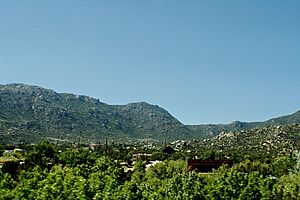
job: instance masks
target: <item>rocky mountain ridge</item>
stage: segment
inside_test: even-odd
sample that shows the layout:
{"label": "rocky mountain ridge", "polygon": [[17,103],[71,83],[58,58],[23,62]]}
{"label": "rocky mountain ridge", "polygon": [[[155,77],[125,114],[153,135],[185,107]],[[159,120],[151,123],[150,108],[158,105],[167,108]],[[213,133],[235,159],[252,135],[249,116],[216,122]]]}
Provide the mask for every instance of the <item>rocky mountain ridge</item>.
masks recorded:
{"label": "rocky mountain ridge", "polygon": [[211,138],[223,132],[248,130],[273,125],[281,125],[295,123],[300,123],[300,111],[290,115],[272,119],[264,122],[240,122],[238,121],[228,124],[190,125],[184,125],[164,109],[156,105],[152,105],[145,102],[131,103],[124,105],[109,105],[98,100],[87,96],[62,93],[58,93],[52,90],[42,88],[37,86],[33,86],[22,84],[9,84],[7,85],[0,85],[0,143],[30,143],[42,140],[48,140],[78,142],[79,140],[86,143],[103,141],[106,138],[119,141],[129,141],[141,139],[164,140],[173,141],[177,139],[185,139],[183,140]]}
{"label": "rocky mountain ridge", "polygon": [[235,131],[223,132],[214,137],[195,142],[193,145],[196,148],[208,149],[213,150],[229,157],[233,157],[233,155],[251,155],[251,157],[256,157],[260,158],[265,157],[270,157],[280,155],[290,155],[294,152],[300,150],[300,124],[289,124],[287,125],[272,125],[261,128],[256,128],[244,131]]}
{"label": "rocky mountain ridge", "polygon": [[202,132],[204,137],[208,138],[213,137],[221,133],[222,132],[250,130],[254,128],[262,128],[267,126],[278,125],[282,125],[295,124],[299,123],[300,125],[300,110],[296,112],[289,115],[279,117],[270,119],[262,122],[247,122],[235,121],[231,123],[227,124],[213,124],[193,125],[188,125],[188,127],[196,132]]}
{"label": "rocky mountain ridge", "polygon": [[149,138],[161,140],[165,138],[185,138],[190,136],[190,132],[188,128],[172,116],[165,110],[157,106],[142,102],[123,105],[110,105],[103,103],[98,100],[86,96],[60,93],[50,90],[35,86],[30,86],[21,84],[0,85],[0,130],[1,142],[7,143],[28,142],[34,142],[38,140],[49,138],[55,138],[61,140],[77,141],[80,137],[83,142],[97,142],[106,138],[118,140],[126,140],[144,138]]}

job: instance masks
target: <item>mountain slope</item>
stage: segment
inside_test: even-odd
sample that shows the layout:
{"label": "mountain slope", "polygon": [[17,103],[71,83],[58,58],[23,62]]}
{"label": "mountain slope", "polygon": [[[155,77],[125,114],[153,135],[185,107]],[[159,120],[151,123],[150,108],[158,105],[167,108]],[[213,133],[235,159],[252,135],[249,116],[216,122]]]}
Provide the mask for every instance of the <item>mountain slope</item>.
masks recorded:
{"label": "mountain slope", "polygon": [[121,141],[143,139],[147,138],[158,140],[195,139],[211,138],[223,132],[247,130],[273,125],[282,125],[294,123],[300,123],[300,111],[293,114],[268,120],[264,122],[242,122],[238,121],[228,124],[188,125],[184,125],[162,108],[144,102],[132,103],[125,105],[110,105],[103,103],[98,100],[86,96],[61,93],[35,86],[31,86],[22,84],[10,84],[6,85],[0,85],[0,143],[18,143],[22,142],[29,143],[44,140],[60,140],[78,142],[97,142],[106,138]]}
{"label": "mountain slope", "polygon": [[300,149],[300,125],[296,124],[291,124],[287,125],[274,125],[261,128],[255,128],[250,130],[244,131],[236,131],[224,132],[212,138],[199,141],[193,144],[196,148],[201,150],[206,149],[214,150],[222,154],[230,157],[233,155],[250,155],[260,157],[271,156],[275,156],[279,154],[288,155],[295,151]]}
{"label": "mountain slope", "polygon": [[61,94],[50,90],[35,86],[31,86],[20,84],[0,85],[0,135],[2,143],[34,142],[43,139],[51,139],[77,141],[81,138],[83,142],[96,142],[106,137],[117,140],[126,139],[135,139],[148,137],[153,139],[174,138],[185,138],[190,136],[189,129],[172,116],[165,110],[159,107],[145,103],[134,103],[121,106],[108,105],[97,100],[86,96],[79,96],[71,94]]}
{"label": "mountain slope", "polygon": [[254,128],[260,128],[273,125],[284,125],[291,124],[300,123],[300,110],[292,114],[280,117],[274,118],[271,119],[266,121],[260,122],[247,122],[235,121],[229,124],[216,124],[196,125],[188,125],[189,128],[195,132],[203,135],[203,137],[209,138],[217,135],[222,132],[249,130],[250,130]]}

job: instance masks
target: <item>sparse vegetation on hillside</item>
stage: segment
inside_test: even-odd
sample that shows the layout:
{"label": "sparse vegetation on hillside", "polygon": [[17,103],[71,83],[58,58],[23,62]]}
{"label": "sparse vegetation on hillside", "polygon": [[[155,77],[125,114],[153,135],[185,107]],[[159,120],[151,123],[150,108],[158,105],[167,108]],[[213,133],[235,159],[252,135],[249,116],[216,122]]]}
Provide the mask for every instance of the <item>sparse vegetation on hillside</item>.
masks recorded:
{"label": "sparse vegetation on hillside", "polygon": [[134,103],[121,106],[108,105],[103,103],[98,100],[85,96],[78,96],[70,94],[60,94],[50,90],[38,87],[19,84],[8,85],[0,86],[0,129],[1,143],[29,143],[42,140],[65,141],[84,142],[97,142],[106,138],[117,140],[121,139],[125,140],[150,138],[163,140],[165,138],[189,138],[191,133],[188,128],[178,121],[165,110],[159,107],[145,103]]}
{"label": "sparse vegetation on hillside", "polygon": [[134,140],[156,140],[156,141],[184,139],[185,140],[211,138],[223,132],[229,132],[246,131],[256,128],[261,128],[271,125],[282,125],[300,122],[300,111],[290,115],[272,119],[264,122],[256,122],[250,123],[237,121],[229,124],[201,125],[184,125],[162,108],[156,105],[152,105],[144,102],[132,103],[125,105],[109,105],[95,99],[85,96],[61,93],[35,86],[30,86],[22,84],[10,84],[8,85],[0,85],[0,144],[13,143],[11,144],[30,143],[46,140],[61,143],[88,143],[92,142],[97,143],[107,138],[111,140],[128,142]]}
{"label": "sparse vegetation on hillside", "polygon": [[280,117],[261,122],[247,122],[235,121],[231,123],[227,124],[214,124],[194,125],[188,125],[189,128],[193,130],[197,133],[200,133],[207,138],[213,137],[217,135],[222,132],[237,131],[244,131],[256,128],[262,128],[267,126],[276,125],[284,125],[291,124],[300,123],[300,111],[298,111],[294,113],[293,114]]}
{"label": "sparse vegetation on hillside", "polygon": [[191,142],[190,146],[194,147],[195,151],[198,149],[198,153],[202,153],[200,151],[211,150],[224,157],[234,158],[238,160],[244,159],[245,156],[249,156],[253,159],[260,159],[265,157],[268,158],[280,155],[289,155],[296,150],[300,150],[300,125],[296,124],[292,124],[290,125],[275,125],[262,128],[255,128],[250,130],[244,131],[235,131],[223,132],[216,136],[215,137],[202,140],[195,142]]}

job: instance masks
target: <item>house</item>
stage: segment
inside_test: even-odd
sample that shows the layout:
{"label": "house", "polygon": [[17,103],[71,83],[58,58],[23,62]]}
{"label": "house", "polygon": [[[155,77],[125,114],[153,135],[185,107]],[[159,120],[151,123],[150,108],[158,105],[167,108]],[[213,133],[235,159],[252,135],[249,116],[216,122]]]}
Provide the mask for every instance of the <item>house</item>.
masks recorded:
{"label": "house", "polygon": [[231,160],[204,160],[192,159],[188,159],[188,170],[191,171],[196,170],[200,172],[205,172],[205,173],[214,171],[212,170],[215,169],[216,169],[223,165],[228,165],[230,168],[233,164],[233,161]]}
{"label": "house", "polygon": [[90,144],[89,146],[93,151],[94,149],[94,151],[99,149],[100,148],[100,144]]}
{"label": "house", "polygon": [[152,155],[153,154],[145,153],[137,153],[132,155],[132,159],[133,161],[140,160],[148,160]]}
{"label": "house", "polygon": [[4,150],[4,154],[5,153],[10,155],[14,153],[14,150]]}
{"label": "house", "polygon": [[150,169],[150,168],[155,166],[155,165],[160,163],[163,161],[156,160],[154,161],[149,161],[149,165],[148,163],[145,167],[146,167],[146,170]]}
{"label": "house", "polygon": [[176,152],[172,147],[168,146],[163,149],[163,153],[168,154],[172,154]]}
{"label": "house", "polygon": [[26,151],[24,149],[16,148],[12,151],[15,153],[24,153]]}

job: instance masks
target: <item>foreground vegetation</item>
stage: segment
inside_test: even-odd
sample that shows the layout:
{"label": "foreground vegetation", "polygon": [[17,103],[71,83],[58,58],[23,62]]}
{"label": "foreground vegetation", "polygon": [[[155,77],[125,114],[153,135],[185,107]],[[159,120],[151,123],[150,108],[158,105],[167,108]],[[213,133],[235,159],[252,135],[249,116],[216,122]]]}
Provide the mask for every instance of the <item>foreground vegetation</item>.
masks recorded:
{"label": "foreground vegetation", "polygon": [[173,156],[165,156],[164,161],[146,170],[146,161],[137,161],[134,165],[134,170],[125,172],[119,163],[127,158],[119,154],[105,154],[104,150],[93,151],[81,148],[71,148],[60,150],[55,146],[48,143],[42,143],[32,147],[23,155],[12,155],[26,160],[25,165],[15,165],[13,160],[4,164],[0,173],[0,199],[173,199],[295,199],[300,199],[300,160],[299,153],[287,156],[274,157],[264,161],[246,159],[230,168],[224,166],[210,174],[203,174],[195,171],[191,172],[187,171],[186,161],[181,158],[175,161]]}

